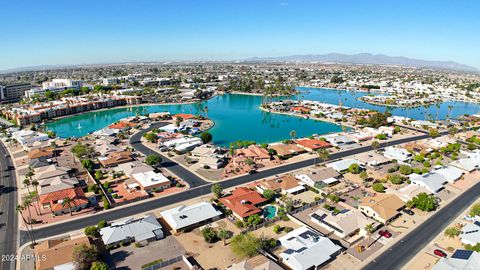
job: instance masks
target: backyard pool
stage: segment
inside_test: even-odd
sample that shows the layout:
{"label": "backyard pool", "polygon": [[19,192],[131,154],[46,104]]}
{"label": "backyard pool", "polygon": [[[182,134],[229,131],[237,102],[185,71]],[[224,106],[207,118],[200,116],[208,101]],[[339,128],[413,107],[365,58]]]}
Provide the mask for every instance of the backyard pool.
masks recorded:
{"label": "backyard pool", "polygon": [[264,208],[263,209],[263,214],[264,218],[271,219],[272,219],[276,216],[277,208],[274,206],[269,205]]}

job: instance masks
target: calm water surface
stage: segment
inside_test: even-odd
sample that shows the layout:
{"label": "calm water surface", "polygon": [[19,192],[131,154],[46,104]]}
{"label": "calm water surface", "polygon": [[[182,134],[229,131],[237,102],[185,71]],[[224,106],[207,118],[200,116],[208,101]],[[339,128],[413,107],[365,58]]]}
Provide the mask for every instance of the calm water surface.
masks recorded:
{"label": "calm water surface", "polygon": [[[55,131],[59,137],[81,137],[105,127],[123,118],[131,116],[157,112],[168,111],[173,114],[178,113],[187,113],[198,114],[204,107],[208,105],[208,117],[214,121],[215,125],[211,130],[214,143],[225,146],[236,140],[251,140],[261,143],[278,141],[289,138],[290,131],[295,130],[298,136],[308,136],[315,133],[322,134],[341,131],[341,127],[330,123],[264,112],[258,108],[261,103],[262,98],[258,96],[228,94],[215,97],[205,102],[196,104],[168,105],[143,106],[118,108],[100,111],[96,111],[64,118],[47,124],[47,129]],[[471,114],[478,113],[480,106],[463,102],[444,102],[438,108],[434,105],[427,108],[394,108],[367,104],[357,99],[367,93],[338,90],[303,88],[299,88],[302,93],[291,98],[296,99],[302,99],[315,100],[327,103],[336,104],[340,101],[346,106],[378,110],[383,112],[388,109],[393,115],[399,115],[419,119],[424,119],[425,115],[436,118],[438,112],[438,119],[445,119],[448,112],[448,107],[452,106],[451,115],[455,117],[465,114]]]}

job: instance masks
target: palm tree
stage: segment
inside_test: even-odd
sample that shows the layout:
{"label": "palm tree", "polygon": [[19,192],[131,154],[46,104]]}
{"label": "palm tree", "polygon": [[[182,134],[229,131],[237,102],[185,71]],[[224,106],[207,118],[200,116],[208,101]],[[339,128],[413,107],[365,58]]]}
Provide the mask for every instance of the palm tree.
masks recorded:
{"label": "palm tree", "polygon": [[27,232],[31,240],[33,246],[34,244],[35,246],[35,239],[33,233],[34,232],[30,230],[28,226],[28,223],[23,213],[23,212],[25,209],[26,208],[21,205],[17,205],[16,207],[16,211],[19,213],[22,218],[23,221],[26,226]]}
{"label": "palm tree", "polygon": [[321,148],[323,149],[318,150],[317,154],[318,154],[319,159],[321,159],[323,163],[329,159],[329,154],[328,150]]}
{"label": "palm tree", "polygon": [[63,199],[62,203],[62,207],[68,207],[71,217],[73,215],[72,212],[72,204],[75,205],[75,203],[73,199],[68,197],[67,197]]}
{"label": "palm tree", "polygon": [[41,211],[40,208],[41,210],[39,203],[40,205],[40,199],[38,190],[39,182],[35,179],[31,181],[31,185],[34,187],[36,195],[37,205],[39,209],[41,215]]}
{"label": "palm tree", "polygon": [[365,229],[366,233],[367,231],[368,241],[367,248],[369,248],[371,240],[371,236],[374,230],[373,223],[369,224],[367,224],[364,229]]}
{"label": "palm tree", "polygon": [[297,136],[297,132],[295,130],[291,130],[289,134],[293,141]]}

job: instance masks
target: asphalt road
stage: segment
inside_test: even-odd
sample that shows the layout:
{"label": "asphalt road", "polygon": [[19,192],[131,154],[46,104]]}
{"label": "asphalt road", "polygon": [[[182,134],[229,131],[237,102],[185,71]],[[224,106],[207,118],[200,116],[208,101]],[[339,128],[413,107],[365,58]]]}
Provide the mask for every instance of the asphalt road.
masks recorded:
{"label": "asphalt road", "polygon": [[478,197],[480,193],[480,182],[479,182],[447,205],[441,208],[430,218],[412,231],[401,240],[392,246],[373,261],[363,268],[363,270],[373,270],[396,269],[400,269],[416,255],[422,250],[424,246],[430,242],[448,226],[457,216],[471,205]]}
{"label": "asphalt road", "polygon": [[[65,222],[34,230],[36,239],[38,239],[67,233],[71,231],[82,229],[88,226],[95,225],[100,219],[111,220],[115,220],[131,216],[139,213],[151,211],[168,205],[177,203],[197,197],[211,193],[211,187],[213,184],[205,181],[176,163],[169,159],[164,159],[165,165],[173,172],[190,184],[191,188],[183,192],[174,195],[151,200],[147,200],[142,203],[129,206],[120,209],[116,208],[80,219]],[[224,181],[220,183],[225,189],[253,181],[309,166],[313,165],[317,158],[307,160],[261,171],[254,174],[246,175]],[[158,126],[152,125],[150,129],[145,130],[131,137],[132,146],[144,154],[156,153],[150,149],[145,147],[138,143],[142,134]],[[371,146],[367,146],[329,155],[331,160],[341,158],[371,150]],[[413,137],[400,139],[392,142],[385,143],[381,143],[380,147],[390,146],[430,137],[427,134],[423,134]],[[28,241],[28,235],[22,230],[20,238],[21,245]]]}
{"label": "asphalt road", "polygon": [[[0,196],[0,250],[2,255],[15,255],[17,248],[17,241],[16,237],[17,235],[17,213],[15,209],[17,202],[16,179],[12,161],[10,157],[6,157],[8,152],[2,142],[0,140],[0,189],[1,187]],[[4,270],[15,269],[15,260],[6,260],[7,257],[2,256],[0,263],[0,270]]]}

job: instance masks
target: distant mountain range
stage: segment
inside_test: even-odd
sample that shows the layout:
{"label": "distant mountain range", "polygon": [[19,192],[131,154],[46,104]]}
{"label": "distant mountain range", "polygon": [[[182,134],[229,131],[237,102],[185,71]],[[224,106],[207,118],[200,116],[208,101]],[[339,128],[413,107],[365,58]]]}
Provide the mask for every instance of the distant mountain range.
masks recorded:
{"label": "distant mountain range", "polygon": [[278,57],[257,57],[245,59],[245,61],[276,61],[299,62],[321,62],[360,64],[387,65],[413,67],[418,67],[433,68],[453,70],[461,71],[478,72],[478,70],[474,67],[451,61],[433,61],[410,58],[398,56],[394,57],[381,54],[362,53],[356,54],[350,54],[330,53],[328,54],[319,54],[297,55]]}

